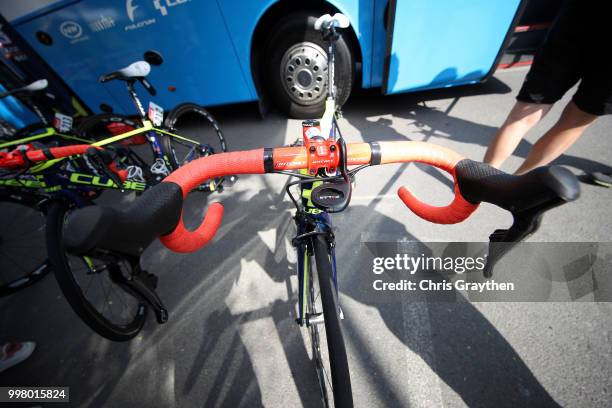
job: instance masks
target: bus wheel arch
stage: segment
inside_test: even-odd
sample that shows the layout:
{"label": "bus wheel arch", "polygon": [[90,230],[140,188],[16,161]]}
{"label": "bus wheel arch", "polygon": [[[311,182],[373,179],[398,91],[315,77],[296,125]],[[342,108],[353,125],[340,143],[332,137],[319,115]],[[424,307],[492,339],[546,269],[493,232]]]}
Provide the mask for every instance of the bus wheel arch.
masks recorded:
{"label": "bus wheel arch", "polygon": [[[273,104],[283,113],[296,118],[319,118],[323,112],[326,87],[319,86],[321,82],[326,83],[326,66],[327,56],[321,57],[320,53],[326,49],[318,33],[314,31],[313,24],[317,17],[325,13],[334,13],[339,11],[326,2],[310,3],[307,8],[298,7],[292,2],[281,1],[272,6],[261,18],[253,36],[251,47],[251,70],[260,99]],[[336,47],[336,82],[340,105],[347,101],[357,76],[356,67],[361,65],[361,48],[352,27],[344,32]],[[300,80],[295,90],[291,90],[290,82]],[[294,62],[303,63],[299,68]],[[290,56],[294,57],[292,62]]]}

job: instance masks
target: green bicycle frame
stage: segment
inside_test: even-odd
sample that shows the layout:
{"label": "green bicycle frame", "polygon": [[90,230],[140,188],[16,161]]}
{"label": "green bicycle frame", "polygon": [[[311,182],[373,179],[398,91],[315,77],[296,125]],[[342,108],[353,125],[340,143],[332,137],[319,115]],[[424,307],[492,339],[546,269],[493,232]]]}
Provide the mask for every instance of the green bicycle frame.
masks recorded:
{"label": "green bicycle frame", "polygon": [[[143,126],[119,135],[113,136],[91,144],[93,146],[100,147],[126,139],[147,132],[154,132],[172,137],[197,145],[199,144],[198,142],[193,140],[170,132],[166,130],[155,127],[150,121],[143,120]],[[49,160],[32,167],[30,171],[34,173],[44,170],[65,159],[64,157],[59,159],[55,159]],[[86,142],[90,143],[90,141]]]}
{"label": "green bicycle frame", "polygon": [[67,140],[83,143],[91,143],[91,140],[79,138],[79,137],[58,132],[55,128],[51,127],[44,128],[44,132],[25,137],[20,139],[12,140],[2,143],[0,143],[0,149],[27,143],[47,138],[52,136],[56,136],[61,138]]}

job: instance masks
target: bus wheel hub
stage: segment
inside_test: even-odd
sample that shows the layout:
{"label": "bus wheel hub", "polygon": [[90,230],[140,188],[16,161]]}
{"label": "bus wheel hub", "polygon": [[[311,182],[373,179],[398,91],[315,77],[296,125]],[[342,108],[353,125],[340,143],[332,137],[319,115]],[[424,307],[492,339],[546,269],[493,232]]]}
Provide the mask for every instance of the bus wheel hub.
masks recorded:
{"label": "bus wheel hub", "polygon": [[309,42],[301,42],[289,48],[285,53],[281,61],[281,80],[285,90],[292,100],[298,103],[311,105],[319,102],[324,99],[325,95],[327,80],[327,57],[325,52],[319,45]]}

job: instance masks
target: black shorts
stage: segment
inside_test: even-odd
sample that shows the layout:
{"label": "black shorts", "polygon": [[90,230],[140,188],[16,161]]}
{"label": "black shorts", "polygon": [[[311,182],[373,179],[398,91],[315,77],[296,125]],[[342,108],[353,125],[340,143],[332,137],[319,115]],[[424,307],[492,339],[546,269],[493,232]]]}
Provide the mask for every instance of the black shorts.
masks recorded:
{"label": "black shorts", "polygon": [[570,1],[565,4],[550,30],[544,43],[536,55],[530,70],[516,99],[523,102],[546,104],[552,104],[561,99],[567,91],[580,81],[578,88],[572,99],[581,111],[597,115],[612,114],[612,71],[608,68],[607,51],[612,41],[611,31],[600,26],[597,14],[589,1]]}

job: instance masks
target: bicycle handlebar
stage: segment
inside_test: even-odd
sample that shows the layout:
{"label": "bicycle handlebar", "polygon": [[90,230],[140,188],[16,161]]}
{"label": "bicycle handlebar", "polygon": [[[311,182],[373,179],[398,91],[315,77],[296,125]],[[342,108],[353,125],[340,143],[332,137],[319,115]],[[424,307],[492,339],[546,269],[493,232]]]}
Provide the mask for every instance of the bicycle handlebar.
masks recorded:
{"label": "bicycle handlebar", "polygon": [[24,150],[16,149],[8,153],[0,152],[0,168],[11,170],[20,169],[24,169],[35,163],[54,159],[58,159],[78,155],[84,155],[88,157],[97,168],[107,176],[120,188],[127,177],[127,170],[118,168],[109,151],[97,146],[85,144],[46,148],[34,150]]}
{"label": "bicycle handlebar", "polygon": [[[88,144],[81,144],[77,145],[73,145],[40,149],[27,151],[16,149],[8,153],[0,152],[0,168],[14,169],[19,168],[23,168],[29,163],[34,163],[54,159],[62,158],[86,153],[88,149],[93,148],[93,146]],[[99,147],[95,147],[95,149],[99,149]]]}
{"label": "bicycle handlebar", "polygon": [[[447,172],[453,176],[455,196],[450,204],[439,207],[430,205],[421,201],[404,186],[399,189],[398,194],[403,202],[418,216],[433,223],[451,224],[463,221],[474,212],[479,204],[469,202],[461,195],[455,170],[458,163],[463,160],[462,156],[444,147],[422,142],[404,141],[400,142],[354,143],[347,145],[347,165],[371,165],[410,162],[418,162],[434,166]],[[281,147],[273,149],[258,149],[247,151],[217,154],[194,161],[180,168],[167,177],[163,182],[171,182],[179,185],[184,196],[208,179],[237,174],[260,174],[283,170],[295,170],[307,168],[309,160],[308,153],[305,147]],[[171,233],[160,237],[161,242],[170,249],[176,252],[192,252],[206,245],[214,236],[221,222],[224,207],[219,203],[214,203],[210,207],[201,225],[193,231],[186,229],[181,218],[177,226]]]}
{"label": "bicycle handlebar", "polygon": [[[328,140],[305,147],[263,148],[247,151],[216,154],[195,160],[173,172],[159,185],[147,190],[133,205],[104,207],[94,206],[75,211],[67,221],[64,243],[69,251],[79,254],[86,254],[97,248],[138,256],[157,236],[165,246],[176,252],[193,252],[207,244],[214,236],[220,226],[224,210],[221,203],[211,203],[201,225],[191,232],[184,226],[182,218],[183,198],[207,180],[228,175],[273,173],[288,170],[308,169],[310,174],[316,174],[318,169],[337,169],[339,163],[338,146]],[[405,187],[399,187],[398,194],[407,207],[420,217],[435,223],[451,224],[463,221],[473,213],[481,202],[490,202],[513,213],[514,222],[510,228],[496,230],[489,238],[491,243],[506,242],[511,244],[491,246],[484,273],[489,278],[495,264],[512,246],[537,230],[543,214],[550,209],[578,198],[580,190],[576,177],[568,170],[558,166],[544,166],[520,176],[510,175],[482,163],[466,159],[446,148],[428,143],[407,141],[393,142],[352,143],[347,145],[347,164],[353,166],[413,162],[418,162],[434,166],[451,174],[454,182],[454,198],[450,204],[441,207],[431,206],[419,200]]]}

